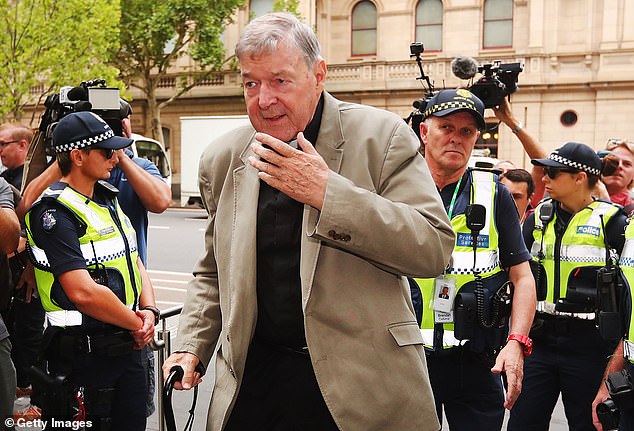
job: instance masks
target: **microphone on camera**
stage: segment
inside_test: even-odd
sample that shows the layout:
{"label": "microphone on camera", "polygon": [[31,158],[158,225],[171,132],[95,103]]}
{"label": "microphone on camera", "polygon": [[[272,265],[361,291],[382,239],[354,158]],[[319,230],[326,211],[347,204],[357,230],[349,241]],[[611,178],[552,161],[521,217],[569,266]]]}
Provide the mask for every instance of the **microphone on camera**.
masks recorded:
{"label": "microphone on camera", "polygon": [[68,99],[74,101],[87,101],[88,99],[88,94],[86,89],[82,86],[77,86],[79,87],[74,87],[69,90],[67,94]]}
{"label": "microphone on camera", "polygon": [[455,76],[461,79],[470,79],[474,77],[478,71],[478,63],[473,58],[465,56],[464,57],[460,56],[453,59],[451,63],[452,71]]}

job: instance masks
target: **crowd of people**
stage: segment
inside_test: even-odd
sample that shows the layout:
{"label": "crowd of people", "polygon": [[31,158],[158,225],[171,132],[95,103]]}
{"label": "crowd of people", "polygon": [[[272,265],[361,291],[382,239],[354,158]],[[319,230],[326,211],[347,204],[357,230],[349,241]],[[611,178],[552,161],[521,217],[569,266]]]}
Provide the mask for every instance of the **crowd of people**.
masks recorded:
{"label": "crowd of people", "polygon": [[[338,100],[325,90],[327,69],[314,31],[291,14],[272,13],[253,20],[245,28],[236,47],[249,124],[219,138],[204,151],[199,164],[199,185],[208,217],[203,254],[193,268],[174,351],[162,367],[165,378],[176,364],[185,371],[175,389],[192,389],[215,354],[215,384],[207,421],[207,430],[439,430],[444,416],[451,431],[501,431],[506,408],[510,413],[508,430],[548,430],[554,406],[561,394],[570,430],[603,430],[596,408],[611,396],[605,383],[612,373],[634,370],[634,327],[630,284],[634,285],[634,224],[628,221],[634,206],[630,189],[634,181],[634,143],[614,139],[599,153],[586,144],[569,141],[548,154],[514,115],[507,99],[493,109],[495,116],[517,137],[534,165],[530,172],[505,161],[492,169],[467,168],[470,155],[486,124],[484,103],[466,89],[440,90],[426,104],[418,136],[401,118],[386,111]],[[152,411],[153,353],[147,348],[160,315],[146,269],[147,211],[163,212],[171,202],[171,192],[152,164],[125,153],[130,144],[129,105],[121,101],[122,136],[117,136],[106,122],[91,112],[70,113],[51,132],[56,160],[35,179],[23,185],[23,168],[32,132],[19,124],[0,126],[0,156],[7,169],[0,177],[0,270],[12,277],[0,281],[15,288],[0,322],[0,417],[10,416],[14,397],[29,392],[46,420],[104,430],[143,430]],[[634,408],[620,410],[620,430],[634,429]]]}

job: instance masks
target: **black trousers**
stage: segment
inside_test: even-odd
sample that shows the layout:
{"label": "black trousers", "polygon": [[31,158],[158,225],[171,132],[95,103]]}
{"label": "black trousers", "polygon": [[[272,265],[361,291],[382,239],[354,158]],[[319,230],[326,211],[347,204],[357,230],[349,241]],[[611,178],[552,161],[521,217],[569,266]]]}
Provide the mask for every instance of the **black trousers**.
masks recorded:
{"label": "black trousers", "polygon": [[[147,379],[143,364],[145,356],[144,350],[133,350],[128,353],[117,356],[102,356],[89,353],[77,353],[72,361],[72,368],[71,381],[76,385],[84,388],[84,398],[87,420],[91,422],[90,430],[99,431],[144,431],[146,426]],[[51,418],[63,421],[73,419],[66,417],[57,417],[44,409],[42,418],[52,425]],[[49,367],[54,372],[61,368],[66,369],[68,365],[49,361]],[[48,426],[47,429],[58,430],[69,430],[64,426]]]}
{"label": "black trousers", "polygon": [[501,376],[493,374],[484,359],[473,353],[466,347],[456,347],[447,352],[428,354],[427,362],[431,384],[435,400],[438,418],[442,422],[442,411],[443,407],[451,431],[499,431],[502,426],[504,415],[504,396]]}
{"label": "black trousers", "polygon": [[31,383],[29,372],[30,367],[36,363],[42,341],[44,326],[45,314],[39,298],[34,296],[28,304],[24,297],[26,287],[16,293],[9,311],[7,324],[10,334],[10,339],[13,347],[11,355],[16,369],[17,386],[23,388],[28,387]]}
{"label": "black trousers", "polygon": [[532,333],[534,343],[532,356],[525,358],[523,386],[522,391],[511,412],[508,427],[508,431],[545,431],[549,430],[552,413],[561,392],[568,425],[571,431],[595,431],[592,421],[592,403],[598,390],[609,357],[614,351],[615,343],[606,341],[601,338],[592,320],[550,318],[544,321],[539,333]]}
{"label": "black trousers", "polygon": [[326,405],[318,386],[309,355],[290,351],[283,348],[255,342],[249,347],[244,376],[237,400],[224,431],[243,431],[248,430],[277,431],[339,431]]}

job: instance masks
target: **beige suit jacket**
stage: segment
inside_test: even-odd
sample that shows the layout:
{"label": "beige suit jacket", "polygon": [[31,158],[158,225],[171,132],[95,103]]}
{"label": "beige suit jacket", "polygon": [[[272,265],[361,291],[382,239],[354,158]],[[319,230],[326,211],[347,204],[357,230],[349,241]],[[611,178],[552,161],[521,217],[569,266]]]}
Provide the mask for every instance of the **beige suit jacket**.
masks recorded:
{"label": "beige suit jacket", "polygon": [[[325,199],[321,213],[308,205],[304,207],[300,270],[306,338],[319,387],[334,419],[341,431],[422,431],[439,429],[427,372],[422,338],[414,316],[406,275],[424,278],[437,276],[447,264],[454,242],[453,233],[435,186],[423,158],[418,153],[418,139],[401,118],[382,110],[341,102],[324,92],[325,102],[316,148],[330,168]],[[241,383],[248,349],[256,325],[256,222],[259,182],[256,170],[247,163],[254,131],[251,127],[244,127],[211,143],[201,156],[199,176],[201,195],[209,213],[204,252],[194,269],[178,331],[177,350],[194,353],[207,365],[217,345],[216,380],[208,418],[207,430],[221,430],[228,418]]]}

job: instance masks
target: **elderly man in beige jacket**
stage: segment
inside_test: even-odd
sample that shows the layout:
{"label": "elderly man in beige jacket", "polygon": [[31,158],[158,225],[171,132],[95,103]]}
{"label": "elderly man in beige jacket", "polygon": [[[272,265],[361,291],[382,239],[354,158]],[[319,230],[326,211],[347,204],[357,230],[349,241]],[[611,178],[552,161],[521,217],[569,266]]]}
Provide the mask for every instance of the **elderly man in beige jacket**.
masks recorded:
{"label": "elderly man in beige jacket", "polygon": [[340,102],[324,90],[326,67],[313,31],[289,14],[269,14],[249,23],[236,48],[251,125],[219,138],[205,150],[200,162],[200,190],[209,215],[204,253],[195,267],[178,332],[177,351],[165,363],[164,374],[177,364],[184,368],[183,389],[198,383],[195,365],[208,363],[217,346],[216,380],[208,418],[207,430],[327,430],[436,431],[440,428],[428,379],[422,336],[416,323],[406,276],[435,277],[445,268],[455,239],[425,162],[417,152],[419,141],[409,127],[398,116],[365,106]]}

